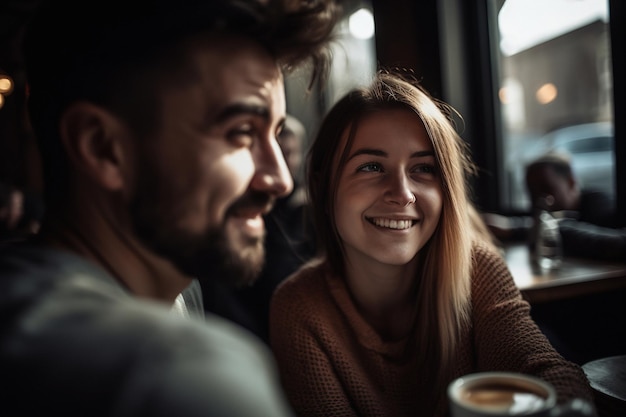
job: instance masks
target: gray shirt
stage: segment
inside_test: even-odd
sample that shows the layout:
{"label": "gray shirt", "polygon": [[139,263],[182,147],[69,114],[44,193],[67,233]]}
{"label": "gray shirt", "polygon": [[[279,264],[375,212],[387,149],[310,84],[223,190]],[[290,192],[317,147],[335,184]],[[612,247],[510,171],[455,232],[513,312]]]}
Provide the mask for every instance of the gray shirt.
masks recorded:
{"label": "gray shirt", "polygon": [[[38,416],[45,415],[82,416],[169,416],[270,417],[293,416],[280,388],[272,357],[266,347],[249,333],[216,316],[184,318],[171,313],[171,306],[133,297],[112,277],[95,265],[71,253],[56,250],[17,245],[0,252],[0,411],[1,415]],[[197,310],[192,290],[184,296],[188,309]]]}

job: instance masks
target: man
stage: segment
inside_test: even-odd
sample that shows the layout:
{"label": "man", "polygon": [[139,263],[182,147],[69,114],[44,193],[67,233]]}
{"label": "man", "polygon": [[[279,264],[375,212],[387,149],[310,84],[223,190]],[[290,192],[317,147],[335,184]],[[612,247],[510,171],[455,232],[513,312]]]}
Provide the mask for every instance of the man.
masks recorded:
{"label": "man", "polygon": [[280,390],[269,352],[246,332],[216,317],[196,318],[203,310],[196,278],[235,277],[252,281],[263,265],[263,215],[270,210],[275,199],[290,193],[293,184],[276,139],[286,116],[282,72],[311,58],[315,68],[321,69],[337,12],[331,1],[209,1],[59,0],[44,3],[25,31],[24,53],[29,86],[29,115],[41,149],[45,179],[46,214],[36,241],[5,250],[0,259],[0,361],[2,414],[25,416],[51,414],[67,416],[287,416],[292,414]]}
{"label": "man", "polygon": [[527,189],[535,210],[541,208],[557,213],[563,246],[563,250],[566,255],[613,261],[626,261],[626,229],[620,228],[616,216],[615,202],[606,193],[581,186],[577,181],[567,155],[556,153],[549,153],[532,162],[526,169],[526,179]]}
{"label": "man", "polygon": [[201,282],[206,310],[227,318],[247,328],[268,343],[269,306],[271,297],[276,287],[300,266],[315,254],[314,233],[306,212],[306,191],[303,186],[303,155],[307,140],[305,127],[295,116],[287,114],[282,130],[277,139],[294,183],[294,187],[291,193],[284,197],[278,198],[271,212],[264,216],[266,224],[265,252],[266,256],[263,270],[251,285],[235,287],[222,282],[205,280]]}
{"label": "man", "polygon": [[[565,255],[612,261],[626,261],[626,230],[619,224],[613,199],[605,193],[582,186],[576,179],[568,155],[556,152],[550,152],[532,161],[526,168],[526,185],[534,213],[542,208],[554,213],[559,220],[559,230]],[[489,213],[483,214],[492,232],[501,240],[520,239],[527,238],[533,226],[532,217],[506,217]]]}
{"label": "man", "polygon": [[18,189],[0,182],[0,241],[5,239],[11,236],[12,231],[16,229],[23,214],[23,193]]}
{"label": "man", "polygon": [[0,181],[0,247],[4,246],[23,239],[37,232],[39,227],[39,223],[44,211],[44,208],[37,193],[27,190],[5,184]]}

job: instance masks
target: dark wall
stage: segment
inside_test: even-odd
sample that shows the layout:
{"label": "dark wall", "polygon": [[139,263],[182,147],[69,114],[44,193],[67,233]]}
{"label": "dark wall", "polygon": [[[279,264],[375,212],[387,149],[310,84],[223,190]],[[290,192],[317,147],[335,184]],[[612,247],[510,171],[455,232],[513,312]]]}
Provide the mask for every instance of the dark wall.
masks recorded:
{"label": "dark wall", "polygon": [[437,19],[437,0],[425,0],[417,2],[413,0],[399,0],[395,1],[375,0],[372,3],[376,27],[376,47],[378,63],[384,67],[395,67],[413,69],[417,77],[422,80],[423,85],[436,97],[441,98],[442,90],[442,80],[440,58],[439,29]]}
{"label": "dark wall", "polygon": [[566,358],[581,365],[589,361],[609,356],[626,354],[626,291],[622,290],[587,295],[540,304],[532,305],[531,314],[555,347]]}
{"label": "dark wall", "polygon": [[35,143],[25,114],[26,96],[26,84],[22,61],[19,51],[19,46],[24,26],[39,0],[1,0],[0,5],[0,71],[10,76],[14,82],[13,91],[5,97],[4,105],[0,110],[0,182],[19,187],[31,189],[37,191],[41,190],[41,177],[38,156]]}

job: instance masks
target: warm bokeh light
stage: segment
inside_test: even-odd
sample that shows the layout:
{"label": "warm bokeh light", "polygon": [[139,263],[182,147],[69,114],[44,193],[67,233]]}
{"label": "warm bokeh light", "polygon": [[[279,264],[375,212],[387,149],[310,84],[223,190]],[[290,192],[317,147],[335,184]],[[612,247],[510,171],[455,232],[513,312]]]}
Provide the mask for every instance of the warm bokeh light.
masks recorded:
{"label": "warm bokeh light", "polygon": [[4,94],[8,94],[12,91],[13,87],[13,83],[11,79],[7,76],[2,75],[4,76],[0,76],[0,93]]}
{"label": "warm bokeh light", "polygon": [[0,94],[0,108],[2,108],[4,104],[4,95]]}
{"label": "warm bokeh light", "polygon": [[355,38],[360,39],[367,39],[371,38],[374,34],[375,28],[373,15],[371,11],[365,8],[361,8],[350,16],[349,21],[349,28],[350,32]]}
{"label": "warm bokeh light", "polygon": [[510,100],[509,100],[506,87],[501,87],[498,93],[498,94],[500,101],[504,104],[508,104]]}
{"label": "warm bokeh light", "polygon": [[536,97],[537,101],[541,104],[547,104],[555,100],[558,94],[558,91],[555,85],[551,83],[546,83],[539,88],[536,93]]}

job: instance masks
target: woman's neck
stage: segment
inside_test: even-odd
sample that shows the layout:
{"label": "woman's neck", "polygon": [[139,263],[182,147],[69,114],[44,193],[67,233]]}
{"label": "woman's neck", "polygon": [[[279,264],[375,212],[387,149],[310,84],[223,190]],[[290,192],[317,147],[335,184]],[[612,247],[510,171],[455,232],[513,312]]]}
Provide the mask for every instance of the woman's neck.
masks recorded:
{"label": "woman's neck", "polygon": [[346,282],[356,307],[365,319],[377,332],[383,340],[392,341],[403,339],[410,331],[413,326],[416,310],[416,298],[415,298],[417,259],[415,259],[408,264],[400,266],[364,262],[354,263],[346,262]]}

